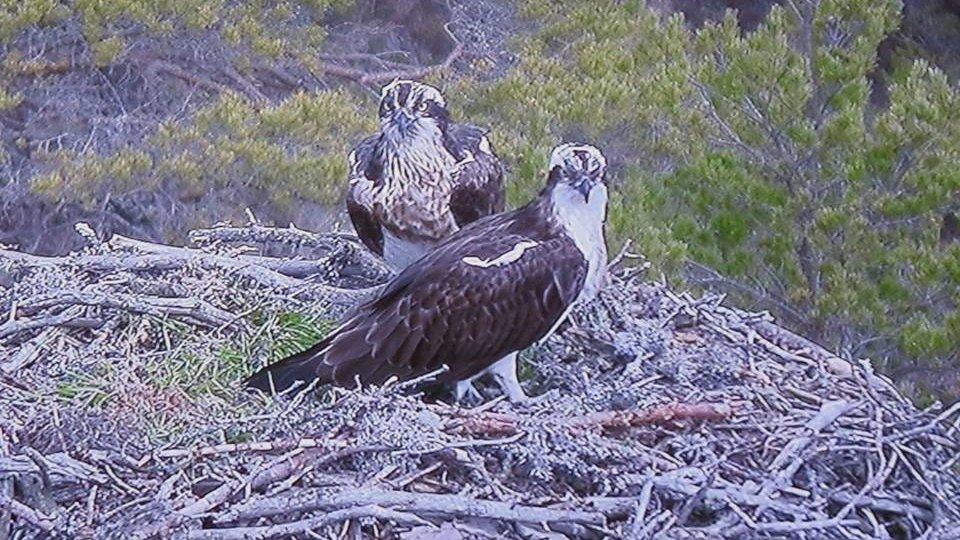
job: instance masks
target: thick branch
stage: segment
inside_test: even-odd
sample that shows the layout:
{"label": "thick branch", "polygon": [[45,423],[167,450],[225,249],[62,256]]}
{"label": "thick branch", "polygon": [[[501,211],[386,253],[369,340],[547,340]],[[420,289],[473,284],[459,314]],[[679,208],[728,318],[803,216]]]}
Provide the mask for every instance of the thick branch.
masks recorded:
{"label": "thick branch", "polygon": [[199,500],[180,510],[179,513],[186,516],[194,516],[208,512],[227,501],[234,494],[244,488],[257,490],[288,477],[309,462],[315,467],[320,467],[348,456],[364,452],[386,450],[386,447],[359,447],[357,448],[346,448],[330,453],[318,460],[314,459],[323,452],[324,448],[300,449],[272,461],[266,466],[252,473],[245,478],[225,483]]}
{"label": "thick branch", "polygon": [[856,404],[841,400],[828,402],[823,404],[818,414],[812,417],[805,426],[808,434],[791,440],[781,451],[770,465],[770,469],[773,474],[764,484],[761,490],[761,495],[768,496],[775,492],[791,485],[793,476],[803,463],[804,458],[803,454],[821,432],[841,416],[854,408]]}
{"label": "thick branch", "polygon": [[293,522],[261,527],[246,527],[191,531],[175,538],[180,538],[192,540],[246,540],[282,537],[304,533],[327,526],[354,519],[368,517],[408,525],[424,525],[429,523],[418,517],[410,514],[386,509],[376,505],[364,505],[356,507],[338,510],[315,517]]}
{"label": "thick branch", "polygon": [[726,420],[732,416],[733,412],[731,406],[723,404],[697,403],[693,404],[673,403],[655,407],[647,410],[608,411],[595,413],[572,419],[567,423],[572,427],[592,429],[597,428],[608,431],[620,431],[650,425],[669,426],[681,424],[688,422],[700,422]]}
{"label": "thick branch", "polygon": [[435,515],[462,518],[480,518],[523,523],[575,523],[589,525],[604,525],[606,516],[599,512],[573,511],[554,509],[495,501],[475,499],[465,496],[364,489],[337,491],[317,488],[299,490],[276,497],[255,499],[237,506],[216,521],[221,522],[276,516],[292,512],[300,513],[373,504],[419,515]]}
{"label": "thick branch", "polygon": [[4,495],[0,495],[0,509],[9,510],[12,515],[46,532],[50,532],[54,530],[56,523],[55,519],[44,515],[16,500],[8,497]]}
{"label": "thick branch", "polygon": [[[171,298],[131,294],[65,290],[52,294],[28,299],[21,304],[20,309],[34,311],[76,305],[94,306],[109,309],[114,309],[162,317],[167,316],[190,319],[198,323],[213,327],[222,326],[235,321],[237,317],[226,311],[197,298]],[[0,338],[5,334],[0,328]]]}
{"label": "thick branch", "polygon": [[[643,410],[604,411],[565,419],[550,419],[551,425],[563,426],[573,429],[598,429],[604,431],[616,432],[650,425],[669,426],[679,425],[685,422],[699,422],[725,420],[732,416],[733,410],[729,405],[723,404],[697,403],[692,404],[680,403],[671,403]],[[518,417],[499,413],[482,413],[465,415],[453,421],[447,428],[448,432],[463,435],[486,436],[499,436],[516,434],[522,432],[523,428]]]}
{"label": "thick branch", "polygon": [[0,325],[0,339],[4,339],[21,333],[42,328],[55,327],[86,328],[99,328],[102,324],[101,320],[83,316],[83,314],[73,310],[69,310],[62,313],[26,319],[20,319],[12,320]]}

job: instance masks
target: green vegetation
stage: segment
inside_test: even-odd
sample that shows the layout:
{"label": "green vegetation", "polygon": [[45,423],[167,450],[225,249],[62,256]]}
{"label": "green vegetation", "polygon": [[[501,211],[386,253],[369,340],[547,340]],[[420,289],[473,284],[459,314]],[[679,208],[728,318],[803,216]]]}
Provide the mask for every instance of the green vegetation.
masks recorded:
{"label": "green vegetation", "polygon": [[61,400],[143,422],[154,441],[166,441],[178,435],[183,427],[189,425],[191,417],[209,414],[214,410],[232,407],[242,389],[237,383],[250,373],[251,358],[260,357],[272,362],[306,348],[320,340],[335,326],[335,321],[284,311],[255,311],[245,318],[249,331],[233,337],[192,334],[190,328],[178,321],[146,317],[139,320],[137,334],[145,346],[177,344],[170,355],[144,351],[139,355],[116,359],[116,364],[101,364],[91,371],[80,368],[70,373],[56,386],[55,395]]}
{"label": "green vegetation", "polygon": [[618,189],[611,208],[610,231],[614,243],[631,236],[657,269],[679,278],[679,270],[695,262],[737,282],[741,300],[761,300],[809,332],[858,354],[890,355],[896,368],[915,362],[957,362],[960,334],[960,245],[942,246],[937,242],[941,216],[957,204],[960,182],[960,96],[944,74],[922,61],[906,62],[883,80],[890,102],[880,108],[870,102],[879,44],[899,25],[900,2],[853,0],[796,1],[773,9],[767,21],[753,33],[742,34],[733,15],[695,32],[687,29],[678,15],[663,20],[639,2],[524,2],[525,14],[543,23],[536,34],[520,42],[521,62],[508,76],[489,85],[464,80],[458,87],[472,98],[458,101],[468,117],[493,126],[502,153],[515,161],[511,201],[524,201],[538,188],[547,149],[558,140],[573,137],[599,141],[624,167],[615,177]]}
{"label": "green vegetation", "polygon": [[216,31],[229,43],[246,47],[257,53],[274,57],[286,55],[316,55],[326,35],[323,25],[301,25],[298,21],[304,17],[319,18],[329,9],[345,7],[350,2],[342,0],[311,0],[276,2],[254,0],[238,3],[229,3],[225,0],[172,0],[143,2],[138,0],[78,0],[67,3],[51,0],[0,0],[0,40],[8,40],[27,27],[52,25],[74,17],[80,21],[83,33],[89,44],[98,65],[105,65],[114,59],[125,47],[125,39],[115,31],[120,24],[140,24],[157,35],[169,35],[179,28]]}
{"label": "green vegetation", "polygon": [[300,314],[287,312],[278,315],[276,323],[277,333],[271,341],[273,346],[270,351],[269,360],[273,362],[302,351],[312,346],[323,339],[326,335],[336,327],[336,321],[327,319],[319,319],[306,317]]}
{"label": "green vegetation", "polygon": [[334,327],[334,321],[309,317],[296,313],[280,312],[276,313],[253,313],[247,320],[255,329],[247,339],[225,343],[213,351],[185,351],[171,359],[167,359],[150,365],[147,370],[149,383],[159,389],[172,389],[197,399],[213,396],[228,399],[238,391],[237,383],[250,373],[250,358],[263,355],[270,363],[306,348],[320,340]]}
{"label": "green vegetation", "polygon": [[374,128],[370,115],[361,113],[353,97],[341,91],[297,93],[278,105],[258,108],[235,95],[222,96],[215,104],[200,111],[188,122],[163,123],[145,145],[130,145],[108,155],[83,157],[71,152],[55,152],[47,156],[47,165],[53,171],[33,179],[34,190],[52,197],[78,201],[89,207],[99,206],[106,197],[135,189],[156,188],[170,182],[177,186],[183,198],[198,197],[206,191],[247,187],[259,189],[275,204],[288,204],[296,197],[333,206],[340,199],[346,187],[346,154],[354,141]]}

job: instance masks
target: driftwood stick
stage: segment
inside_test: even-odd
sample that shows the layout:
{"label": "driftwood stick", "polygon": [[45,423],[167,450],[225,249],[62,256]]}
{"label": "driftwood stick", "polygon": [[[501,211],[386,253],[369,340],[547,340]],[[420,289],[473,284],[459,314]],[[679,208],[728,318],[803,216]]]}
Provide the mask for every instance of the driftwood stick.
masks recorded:
{"label": "driftwood stick", "polygon": [[[157,246],[149,250],[155,253],[132,254],[126,253],[95,255],[90,254],[67,256],[41,256],[9,250],[0,250],[0,259],[7,259],[27,267],[66,266],[74,266],[90,272],[139,272],[176,270],[186,266],[196,259],[199,253],[170,253],[169,247],[140,241],[136,241],[140,247]],[[245,255],[239,255],[231,259],[268,269],[287,277],[303,278],[325,271],[327,263],[323,260],[316,261],[312,260],[286,259]],[[281,286],[290,286],[297,282],[287,282],[273,276],[265,276],[266,283]]]}
{"label": "driftwood stick", "polygon": [[[8,507],[0,508],[0,540],[9,540],[12,532],[12,510]],[[0,500],[12,500],[14,495],[14,478],[10,475],[4,475],[0,474]],[[2,429],[0,429],[0,458],[6,458],[10,452],[9,445]]]}
{"label": "driftwood stick", "polygon": [[56,522],[54,518],[44,515],[16,500],[4,495],[0,495],[0,509],[8,510],[12,516],[19,518],[45,532],[50,532],[54,530],[56,526]]}
{"label": "driftwood stick", "polygon": [[[616,432],[650,425],[673,426],[688,422],[718,421],[728,419],[733,415],[733,408],[726,404],[696,403],[670,403],[643,410],[604,411],[565,419],[550,419],[551,423],[561,425],[574,429],[597,429],[603,431]],[[500,436],[517,434],[522,431],[519,418],[515,416],[496,413],[467,414],[451,422],[447,429],[449,433],[488,436]]]}
{"label": "driftwood stick", "polygon": [[660,524],[668,520],[668,519],[674,515],[668,510],[664,510],[645,523],[640,527],[632,531],[634,538],[641,539],[645,539],[650,538]]}
{"label": "driftwood stick", "polygon": [[864,507],[879,511],[917,518],[926,522],[933,522],[933,513],[927,510],[906,502],[901,502],[889,499],[871,496],[858,496],[858,494],[846,492],[838,492],[829,495],[830,499],[838,503],[847,504],[854,502],[856,507]]}
{"label": "driftwood stick", "polygon": [[263,285],[283,290],[291,289],[304,286],[302,282],[240,258],[230,257],[208,253],[194,249],[152,243],[125,237],[120,235],[114,235],[109,242],[114,247],[134,249],[144,253],[162,254],[195,264],[206,269],[216,269],[230,271]]}
{"label": "driftwood stick", "polygon": [[[177,523],[197,518],[220,506],[245,489],[257,490],[284,479],[302,468],[323,449],[317,448],[304,449],[299,448],[293,452],[271,461],[265,466],[242,478],[227,482],[214,489],[201,498],[176,511],[132,533],[131,538],[140,540],[162,535]],[[342,449],[331,453],[317,462],[309,463],[315,467],[329,463],[355,453],[379,449],[381,447],[359,447]]]}
{"label": "driftwood stick", "polygon": [[938,425],[960,411],[960,401],[959,401],[933,419],[928,424],[899,433],[887,436],[883,440],[883,442],[890,442],[907,439],[933,431],[938,427]]}
{"label": "driftwood stick", "polygon": [[28,311],[35,311],[64,306],[80,305],[122,310],[140,314],[186,318],[208,326],[222,326],[232,322],[237,318],[229,312],[196,298],[171,298],[142,295],[136,295],[123,293],[63,290],[53,294],[32,298],[23,302],[21,309]]}
{"label": "driftwood stick", "polygon": [[632,523],[630,527],[630,532],[636,537],[640,537],[641,529],[647,521],[646,516],[651,498],[652,494],[653,486],[652,480],[648,480],[642,487],[640,496],[635,506],[635,510],[633,514]]}
{"label": "driftwood stick", "polygon": [[831,519],[808,521],[788,521],[757,523],[756,530],[764,532],[786,534],[814,530],[824,530],[849,526],[855,527],[860,523],[856,520],[837,520]]}
{"label": "driftwood stick", "polygon": [[[28,267],[73,266],[92,272],[109,272],[124,271],[135,272],[176,270],[192,264],[206,270],[217,270],[229,272],[268,288],[310,299],[323,299],[339,305],[355,305],[371,298],[380,290],[377,286],[364,289],[348,289],[305,281],[299,278],[323,275],[330,270],[327,260],[298,260],[246,255],[229,256],[210,253],[201,250],[160,244],[114,235],[109,242],[111,247],[135,250],[139,253],[113,253],[97,255],[78,255],[63,257],[45,257],[8,250],[0,250],[0,260],[6,259]],[[350,257],[357,257],[359,266],[374,268],[374,276],[385,278],[391,274],[382,262],[372,262],[375,257],[358,247],[350,247],[354,250]],[[9,334],[40,327],[69,325],[73,318],[62,314],[53,319],[24,322],[28,325],[24,329],[20,325],[8,327]],[[85,320],[75,323],[85,327],[94,326],[94,321]]]}
{"label": "driftwood stick", "polygon": [[84,316],[75,310],[70,310],[65,312],[57,314],[25,319],[12,320],[0,326],[0,340],[21,333],[41,328],[58,327],[85,328],[99,328],[102,324],[101,320]]}
{"label": "driftwood stick", "polygon": [[238,227],[224,225],[201,229],[195,229],[189,233],[190,242],[198,246],[209,246],[217,243],[238,244],[256,243],[265,244],[288,244],[322,250],[334,251],[340,242],[359,246],[359,238],[354,234],[339,232],[333,232],[315,233],[292,226],[285,228],[264,226],[256,224]]}
{"label": "driftwood stick", "polygon": [[463,518],[480,518],[523,523],[573,523],[599,526],[605,524],[605,515],[599,512],[563,510],[471,498],[466,496],[365,489],[334,491],[321,488],[299,489],[276,497],[254,499],[237,506],[218,518],[216,522],[223,522],[275,516],[291,512],[299,513],[373,504],[423,516],[428,515]]}
{"label": "driftwood stick", "polygon": [[[288,455],[282,456],[272,461],[266,466],[250,474],[244,478],[225,483],[197,501],[180,510],[180,514],[186,516],[195,516],[206,513],[227,501],[234,494],[245,488],[257,490],[275,482],[282,480],[292,474],[314,458],[325,449],[319,448],[305,450],[298,449]],[[336,461],[350,455],[365,452],[387,450],[387,447],[367,447],[346,448],[335,451],[317,461],[310,463],[315,467]]]}
{"label": "driftwood stick", "polygon": [[785,446],[770,465],[770,470],[774,473],[764,484],[760,495],[768,496],[775,491],[782,489],[791,485],[793,476],[803,464],[803,453],[813,442],[820,432],[831,424],[844,414],[856,407],[856,403],[841,400],[823,403],[819,412],[806,423],[805,428],[809,434],[794,439]]}
{"label": "driftwood stick", "polygon": [[634,485],[651,485],[653,489],[670,492],[688,497],[701,496],[704,500],[719,503],[732,503],[752,507],[764,507],[772,509],[785,515],[803,516],[808,512],[800,505],[754,493],[739,486],[706,487],[706,475],[698,469],[690,468],[682,468],[662,474],[649,476],[641,475],[627,475],[627,480]]}
{"label": "driftwood stick", "polygon": [[[316,233],[291,226],[287,228],[269,227],[255,224],[250,226],[240,227],[220,226],[207,229],[192,230],[189,236],[192,243],[198,246],[210,246],[218,243],[235,244],[281,244],[307,248],[329,255],[348,250],[350,259],[355,259],[358,266],[374,271],[386,277],[393,273],[382,259],[376,256],[363,246],[356,235],[337,231],[320,233]],[[309,261],[300,261],[262,257],[240,256],[282,273],[296,277],[306,277],[294,274],[298,269],[293,263],[298,262],[303,263]],[[270,265],[273,260],[284,262],[276,267]]]}
{"label": "driftwood stick", "polygon": [[0,373],[5,374],[13,374],[27,367],[39,357],[42,350],[53,339],[54,333],[54,328],[48,328],[34,337],[22,343],[17,351],[5,359],[0,359]]}
{"label": "driftwood stick", "polygon": [[295,449],[306,449],[324,446],[328,448],[339,441],[323,441],[313,438],[303,438],[294,440],[258,441],[239,443],[226,443],[217,445],[192,448],[176,448],[157,451],[152,455],[156,458],[179,458],[193,455],[206,457],[221,454],[253,451],[258,452],[268,452],[289,451]]}
{"label": "driftwood stick", "polygon": [[321,297],[333,302],[353,304],[369,289],[354,290],[319,284],[311,284],[260,265],[264,258],[248,256],[232,257],[209,253],[196,249],[150,243],[114,234],[109,243],[116,247],[124,247],[148,253],[163,254],[184,259],[206,269],[217,269],[235,273],[240,276],[251,280],[261,285],[292,293],[307,294],[311,297]]}
{"label": "driftwood stick", "polygon": [[386,509],[376,505],[364,505],[334,511],[315,517],[293,522],[259,527],[244,527],[221,529],[195,530],[175,537],[190,540],[248,540],[269,538],[286,537],[304,533],[349,520],[367,517],[407,525],[430,525],[430,523],[413,514]]}
{"label": "driftwood stick", "polygon": [[38,475],[42,473],[38,461],[46,466],[51,482],[54,486],[68,483],[91,482],[97,484],[105,484],[110,480],[97,468],[81,461],[75,459],[64,453],[56,453],[43,456],[40,460],[26,455],[19,455],[7,457],[0,457],[0,477],[9,475],[32,474]]}

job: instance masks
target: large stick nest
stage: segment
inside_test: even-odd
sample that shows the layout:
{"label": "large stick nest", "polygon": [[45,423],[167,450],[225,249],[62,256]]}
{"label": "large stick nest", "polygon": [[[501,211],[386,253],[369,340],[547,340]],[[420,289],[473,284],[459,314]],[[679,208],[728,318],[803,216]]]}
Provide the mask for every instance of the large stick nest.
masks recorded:
{"label": "large stick nest", "polygon": [[87,233],[89,248],[62,258],[39,257],[8,249],[0,254],[0,538],[314,538],[318,537],[457,538],[716,538],[720,537],[871,538],[942,537],[958,525],[958,406],[919,411],[864,362],[847,362],[773,324],[767,316],[726,308],[717,297],[695,298],[643,280],[638,268],[617,270],[599,299],[579,310],[547,344],[523,354],[525,387],[539,399],[524,405],[511,405],[487,387],[485,403],[461,408],[427,397],[409,383],[355,391],[315,387],[275,398],[244,393],[238,381],[257,367],[315,339],[347,308],[370,295],[387,274],[347,237],[252,226],[196,231],[191,249],[152,244],[116,237],[104,243]]}

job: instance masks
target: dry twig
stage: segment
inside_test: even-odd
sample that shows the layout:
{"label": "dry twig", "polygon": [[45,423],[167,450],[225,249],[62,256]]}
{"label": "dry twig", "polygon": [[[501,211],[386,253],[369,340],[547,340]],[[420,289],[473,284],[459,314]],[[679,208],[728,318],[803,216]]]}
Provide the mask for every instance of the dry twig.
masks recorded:
{"label": "dry twig", "polygon": [[[717,297],[698,299],[638,280],[637,273],[621,272],[596,302],[577,310],[569,327],[525,355],[533,370],[527,385],[544,398],[520,407],[494,399],[473,410],[427,402],[413,383],[354,391],[318,388],[269,399],[242,393],[237,384],[289,330],[278,326],[279,314],[306,311],[334,318],[326,304],[304,303],[296,292],[310,288],[352,302],[367,294],[330,284],[345,267],[367,276],[385,276],[345,238],[255,225],[249,228],[219,227],[192,235],[199,248],[164,246],[119,237],[65,257],[39,257],[14,251],[0,251],[0,265],[15,281],[0,293],[0,359],[0,417],[0,443],[10,439],[12,456],[0,456],[0,496],[10,503],[0,510],[0,522],[30,523],[26,539],[41,538],[47,525],[66,535],[133,538],[238,538],[328,534],[348,522],[350,531],[397,535],[446,522],[461,531],[482,523],[488,534],[540,534],[553,531],[576,537],[626,536],[845,538],[866,532],[877,537],[931,537],[960,523],[956,500],[957,405],[936,413],[917,410],[864,364],[847,364],[848,372],[831,368],[832,354],[772,323],[768,316],[725,308]],[[319,259],[294,261],[266,256],[280,246],[314,250]],[[11,482],[35,482],[38,488],[10,490]],[[255,256],[239,250],[241,246],[269,247]],[[99,329],[71,324],[96,319]],[[296,273],[322,269],[306,281]],[[53,526],[50,509],[63,509]],[[312,331],[296,339],[316,339]]]}

